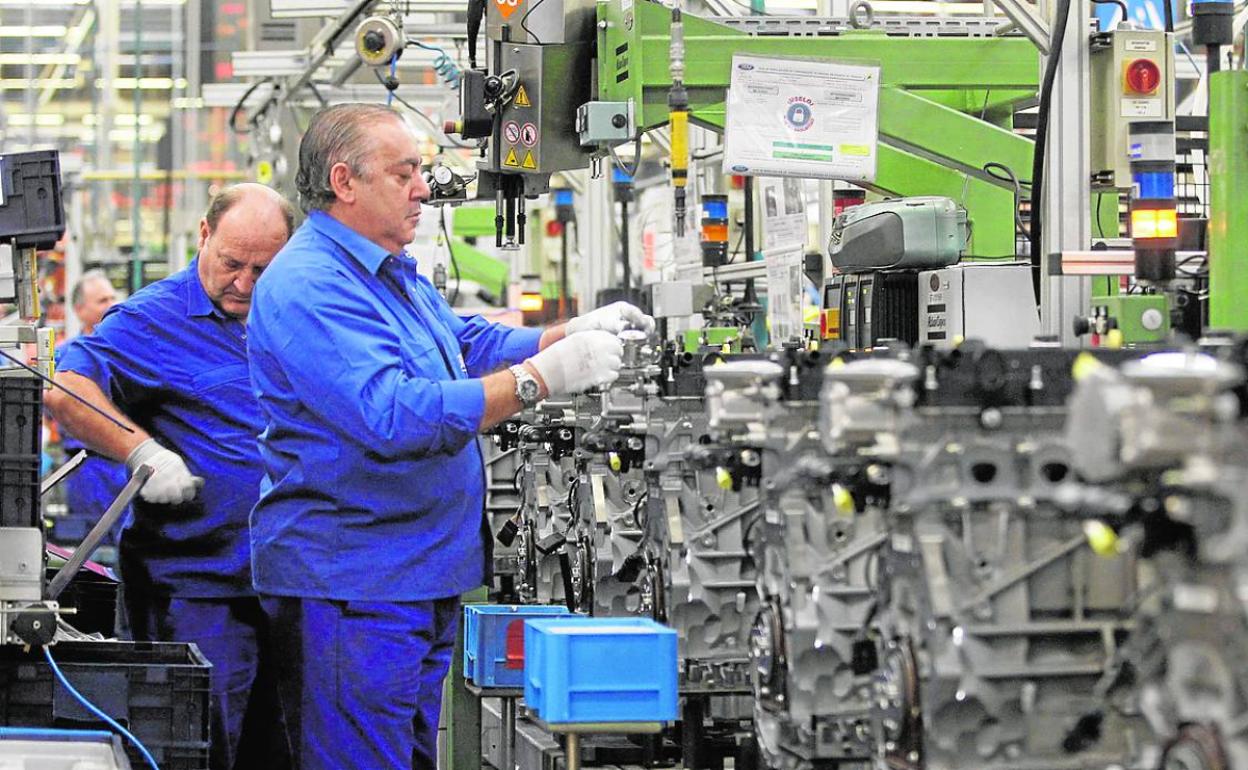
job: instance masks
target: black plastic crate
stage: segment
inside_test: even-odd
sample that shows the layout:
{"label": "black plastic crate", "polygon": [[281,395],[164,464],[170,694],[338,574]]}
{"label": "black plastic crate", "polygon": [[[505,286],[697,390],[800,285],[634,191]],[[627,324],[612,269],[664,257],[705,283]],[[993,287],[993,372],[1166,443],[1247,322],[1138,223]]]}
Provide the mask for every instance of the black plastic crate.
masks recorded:
{"label": "black plastic crate", "polygon": [[[74,614],[65,616],[66,621],[77,630],[87,634],[98,633],[106,637],[116,636],[118,592],[119,583],[85,568],[73,577],[57,599],[61,608],[74,608]],[[59,568],[46,570],[46,580],[50,583]]]}
{"label": "black plastic crate", "polygon": [[[100,709],[134,733],[146,745],[163,770],[208,770],[210,665],[194,644],[135,642],[61,642],[52,648],[53,654],[69,682]],[[11,727],[51,727],[73,729],[109,729],[77,702],[55,679],[40,650],[24,653],[18,646],[0,647],[0,722]],[[146,765],[137,750],[127,743],[126,750],[134,767]]]}
{"label": "black plastic crate", "polygon": [[40,487],[42,391],[42,381],[22,370],[0,370],[0,527],[41,527]]}
{"label": "black plastic crate", "polygon": [[38,150],[0,155],[0,238],[13,242],[18,248],[51,249],[59,239],[65,228],[65,218],[62,200],[59,160],[59,153],[54,150]]}

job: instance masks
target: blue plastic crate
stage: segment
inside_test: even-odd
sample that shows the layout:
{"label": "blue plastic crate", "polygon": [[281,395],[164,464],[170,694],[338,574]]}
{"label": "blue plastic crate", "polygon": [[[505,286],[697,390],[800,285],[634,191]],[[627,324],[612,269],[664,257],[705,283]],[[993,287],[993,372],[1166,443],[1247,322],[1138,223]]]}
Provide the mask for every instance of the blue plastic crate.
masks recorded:
{"label": "blue plastic crate", "polygon": [[464,677],[481,687],[519,688],[523,686],[524,646],[524,622],[529,619],[571,614],[565,606],[527,605],[489,605],[482,604],[464,606]]}
{"label": "blue plastic crate", "polygon": [[525,624],[525,701],[547,724],[674,721],[677,717],[677,632],[667,627],[644,618],[576,618],[532,619]]}

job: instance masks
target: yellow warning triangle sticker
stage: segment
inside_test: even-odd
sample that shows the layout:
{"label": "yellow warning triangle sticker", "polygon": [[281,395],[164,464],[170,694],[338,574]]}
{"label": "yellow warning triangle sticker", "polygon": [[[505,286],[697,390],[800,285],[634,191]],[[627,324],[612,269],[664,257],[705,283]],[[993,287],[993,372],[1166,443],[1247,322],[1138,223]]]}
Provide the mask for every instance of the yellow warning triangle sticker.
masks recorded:
{"label": "yellow warning triangle sticker", "polygon": [[527,152],[522,164],[522,167],[526,169],[535,170],[537,167],[535,162],[531,151]]}
{"label": "yellow warning triangle sticker", "polygon": [[510,148],[508,153],[504,161],[503,166],[519,167],[520,165],[514,148]]}
{"label": "yellow warning triangle sticker", "polygon": [[530,107],[532,106],[526,91],[523,85],[520,85],[515,96],[514,103],[517,107]]}

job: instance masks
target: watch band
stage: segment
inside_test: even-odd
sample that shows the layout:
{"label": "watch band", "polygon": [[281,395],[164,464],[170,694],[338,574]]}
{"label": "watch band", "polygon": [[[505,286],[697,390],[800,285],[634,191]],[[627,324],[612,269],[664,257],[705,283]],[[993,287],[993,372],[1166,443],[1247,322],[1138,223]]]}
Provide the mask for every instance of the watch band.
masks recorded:
{"label": "watch band", "polygon": [[[516,379],[515,395],[524,407],[531,407],[539,402],[540,386],[535,377],[522,365],[509,366],[509,370]],[[529,395],[525,396],[527,390]]]}

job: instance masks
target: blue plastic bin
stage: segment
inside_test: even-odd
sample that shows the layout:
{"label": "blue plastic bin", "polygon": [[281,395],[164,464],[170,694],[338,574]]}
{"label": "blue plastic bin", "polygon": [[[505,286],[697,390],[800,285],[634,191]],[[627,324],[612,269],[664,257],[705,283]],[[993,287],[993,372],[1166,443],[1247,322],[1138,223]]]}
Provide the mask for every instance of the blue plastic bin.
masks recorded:
{"label": "blue plastic bin", "polygon": [[677,717],[678,696],[677,673],[677,632],[667,627],[644,618],[591,618],[576,617],[530,620],[525,625],[525,702],[547,724],[674,721]]}
{"label": "blue plastic bin", "polygon": [[481,687],[519,688],[523,686],[524,644],[524,622],[529,619],[570,614],[565,606],[527,605],[481,605],[464,606],[464,677]]}

